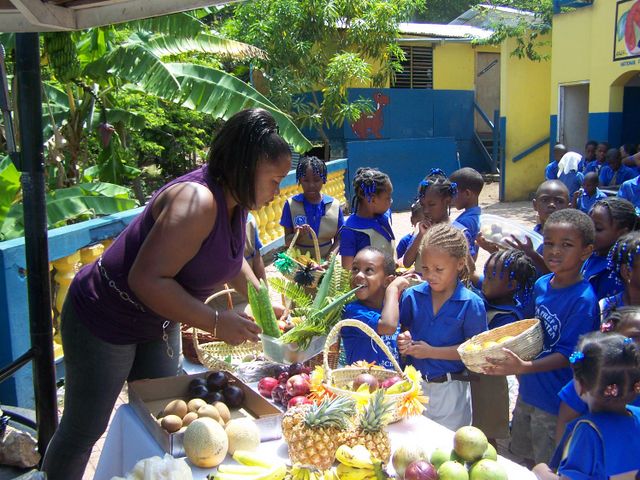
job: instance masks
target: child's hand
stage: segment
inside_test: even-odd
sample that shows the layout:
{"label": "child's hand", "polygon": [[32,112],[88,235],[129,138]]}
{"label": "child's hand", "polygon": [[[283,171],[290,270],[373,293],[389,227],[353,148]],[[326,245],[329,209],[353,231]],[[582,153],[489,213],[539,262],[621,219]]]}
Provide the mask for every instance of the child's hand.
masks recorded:
{"label": "child's hand", "polygon": [[412,341],[411,333],[408,331],[404,331],[406,332],[402,332],[398,335],[397,342],[398,348],[400,352],[401,353],[402,353],[402,349],[407,347],[407,346],[411,345]]}
{"label": "child's hand", "polygon": [[424,221],[420,222],[417,224],[418,228],[418,234],[422,235],[423,236],[432,225],[432,223],[430,219],[425,219]]}
{"label": "child's hand", "polygon": [[502,350],[506,355],[506,357],[498,359],[487,358],[487,361],[493,365],[484,369],[484,373],[488,375],[501,375],[503,376],[523,373],[525,362],[520,357],[510,350],[506,348],[502,348]]}
{"label": "child's hand", "polygon": [[532,474],[533,472],[537,478],[542,480],[549,479],[554,479],[559,478],[548,465],[544,463],[540,463],[535,466],[532,470]]}
{"label": "child's hand", "polygon": [[424,359],[430,357],[430,352],[431,346],[427,343],[423,341],[414,341],[400,348],[400,344],[398,344],[399,353],[403,355],[408,355],[413,357],[417,359]]}
{"label": "child's hand", "polygon": [[533,246],[532,241],[529,236],[525,236],[525,242],[521,242],[516,236],[512,235],[511,234],[511,238],[505,238],[504,241],[506,243],[511,247],[523,251],[527,256],[531,257],[535,252]]}
{"label": "child's hand", "polygon": [[312,230],[310,226],[311,225],[305,224],[297,226],[296,225],[296,230],[298,230],[302,233],[310,234],[310,230]]}
{"label": "child's hand", "polygon": [[496,252],[500,249],[499,248],[495,243],[489,241],[484,238],[481,232],[479,232],[476,238],[476,243],[478,246],[491,254]]}
{"label": "child's hand", "polygon": [[409,279],[404,275],[395,278],[389,285],[389,286],[386,288],[396,290],[399,296],[404,290],[410,286]]}

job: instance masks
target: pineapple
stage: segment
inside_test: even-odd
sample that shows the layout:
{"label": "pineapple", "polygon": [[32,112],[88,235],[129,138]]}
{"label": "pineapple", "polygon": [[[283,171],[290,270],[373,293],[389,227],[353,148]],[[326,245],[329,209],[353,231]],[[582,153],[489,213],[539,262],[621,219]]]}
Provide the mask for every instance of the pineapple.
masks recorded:
{"label": "pineapple", "polygon": [[318,405],[306,405],[291,407],[285,414],[282,421],[283,436],[288,445],[290,458],[293,463],[299,463],[303,465],[312,465],[322,470],[328,469],[333,463],[335,458],[335,453],[339,446],[346,443],[350,425],[349,418],[355,414],[355,402],[347,397],[337,397],[330,400],[325,400]]}
{"label": "pineapple", "polygon": [[392,412],[395,407],[394,403],[384,398],[384,390],[379,389],[370,397],[369,402],[362,413],[360,413],[354,425],[349,434],[349,439],[347,443],[350,447],[360,444],[367,448],[372,456],[384,463],[388,463],[390,459],[391,453],[389,436],[384,427],[387,425],[391,417]]}

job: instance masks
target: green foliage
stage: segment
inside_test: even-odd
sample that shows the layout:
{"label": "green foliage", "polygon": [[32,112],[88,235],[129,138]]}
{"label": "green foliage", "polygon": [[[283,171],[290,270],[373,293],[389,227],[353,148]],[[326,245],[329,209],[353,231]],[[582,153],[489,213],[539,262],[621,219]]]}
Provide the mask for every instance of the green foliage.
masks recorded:
{"label": "green foliage", "polygon": [[278,293],[284,296],[296,308],[307,308],[313,303],[311,298],[302,287],[295,282],[281,277],[273,277],[269,279],[269,285]]}

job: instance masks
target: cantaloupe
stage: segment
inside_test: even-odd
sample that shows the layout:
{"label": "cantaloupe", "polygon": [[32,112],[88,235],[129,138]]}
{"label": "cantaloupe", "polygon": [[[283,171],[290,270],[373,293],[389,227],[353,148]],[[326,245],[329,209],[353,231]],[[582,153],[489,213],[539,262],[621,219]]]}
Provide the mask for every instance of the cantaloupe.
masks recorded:
{"label": "cantaloupe", "polygon": [[198,467],[205,468],[210,468],[215,467],[223,461],[227,453],[229,445],[227,436],[223,428],[217,421],[207,417],[203,417],[195,420],[188,426],[184,434],[183,443],[186,455],[191,462]]}
{"label": "cantaloupe", "polygon": [[246,418],[231,419],[224,429],[228,438],[229,446],[228,450],[231,455],[237,450],[255,451],[260,446],[260,432],[258,427],[252,419]]}

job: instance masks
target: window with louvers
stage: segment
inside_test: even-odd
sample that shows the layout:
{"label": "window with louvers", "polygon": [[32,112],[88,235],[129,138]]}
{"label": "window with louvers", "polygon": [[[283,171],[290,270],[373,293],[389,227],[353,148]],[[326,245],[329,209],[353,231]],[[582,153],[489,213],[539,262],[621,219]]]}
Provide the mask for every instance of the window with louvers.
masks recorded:
{"label": "window with louvers", "polygon": [[391,86],[392,88],[433,89],[433,48],[421,46],[402,46],[406,59],[402,61],[403,71],[396,73],[395,78]]}

